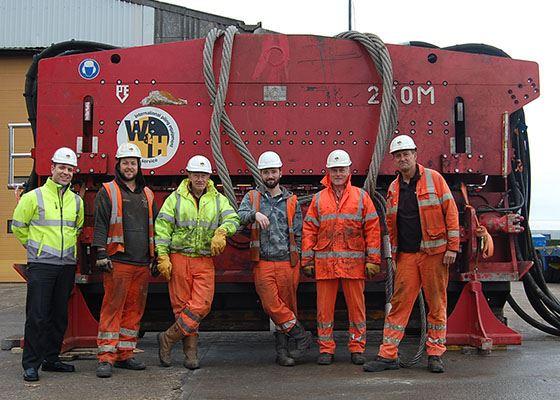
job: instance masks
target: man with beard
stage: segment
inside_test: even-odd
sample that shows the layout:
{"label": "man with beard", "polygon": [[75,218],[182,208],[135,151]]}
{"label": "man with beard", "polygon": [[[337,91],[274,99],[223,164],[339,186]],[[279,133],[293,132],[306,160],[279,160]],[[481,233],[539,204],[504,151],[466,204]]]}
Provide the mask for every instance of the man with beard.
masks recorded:
{"label": "man with beard", "polygon": [[[296,196],[280,185],[282,163],[278,154],[268,150],[259,157],[258,167],[265,186],[252,190],[245,195],[238,211],[242,225],[251,225],[251,259],[254,263],[254,274],[255,286],[265,311],[276,325],[275,339],[277,356],[275,361],[281,366],[294,366],[296,359],[302,356],[310,346],[311,336],[297,319],[297,288],[299,281],[299,273],[302,220],[301,210]],[[296,349],[291,353],[288,349],[288,337],[295,339]]]}
{"label": "man with beard", "polygon": [[98,338],[98,363],[96,375],[101,378],[112,377],[112,367],[134,370],[145,370],[145,364],[134,359],[133,353],[137,343],[141,319],[144,312],[148,288],[149,266],[155,257],[154,236],[153,224],[157,213],[153,192],[146,186],[140,167],[141,153],[138,147],[132,143],[123,143],[118,148],[116,156],[115,180],[103,184],[95,199],[93,245],[97,251],[96,267],[103,271],[104,296],[100,314]]}
{"label": "man with beard", "polygon": [[43,371],[64,372],[74,372],[74,366],[60,361],[59,355],[67,325],[68,301],[74,284],[77,239],[84,220],[84,208],[82,199],[70,190],[70,186],[74,171],[77,166],[77,156],[71,149],[64,147],[57,150],[52,157],[51,176],[42,186],[23,195],[14,212],[12,223],[13,233],[26,249],[28,262],[26,270],[27,284],[26,313],[23,356],[24,381],[39,381],[38,369],[41,365]]}
{"label": "man with beard", "polygon": [[326,188],[314,195],[306,215],[303,227],[302,256],[303,273],[308,276],[315,276],[317,292],[317,325],[320,354],[316,362],[320,365],[330,365],[334,359],[335,343],[333,334],[334,324],[334,312],[339,284],[342,287],[348,311],[349,335],[348,348],[351,354],[351,363],[359,365],[365,362],[364,353],[366,341],[366,320],[364,291],[366,274],[370,279],[380,271],[380,233],[378,216],[370,196],[363,190],[351,184],[350,164],[352,164],[349,154],[343,150],[334,150],[328,156],[326,166],[328,172],[321,182]]}
{"label": "man with beard", "polygon": [[385,320],[382,343],[376,359],[364,365],[364,371],[371,372],[399,369],[398,346],[403,337],[409,317],[419,292],[422,288],[429,309],[427,338],[428,370],[435,373],[445,372],[441,356],[445,351],[447,296],[446,292],[450,265],[454,263],[459,247],[459,230],[458,211],[452,194],[445,180],[437,171],[426,168],[417,163],[417,148],[412,138],[406,135],[401,135],[394,138],[390,145],[390,150],[399,176],[390,184],[387,195],[387,222],[393,255],[396,262],[396,274],[394,282],[394,293],[391,299],[391,309]]}

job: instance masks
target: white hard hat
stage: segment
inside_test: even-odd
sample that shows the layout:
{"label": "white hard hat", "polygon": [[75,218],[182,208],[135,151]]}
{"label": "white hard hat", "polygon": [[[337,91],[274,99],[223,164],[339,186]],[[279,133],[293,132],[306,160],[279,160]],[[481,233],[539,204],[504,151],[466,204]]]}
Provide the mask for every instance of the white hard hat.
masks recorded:
{"label": "white hard hat", "polygon": [[131,157],[138,158],[142,158],[141,152],[137,145],[132,143],[125,142],[120,145],[119,146],[116,153],[116,158],[118,159]]}
{"label": "white hard hat", "polygon": [[410,136],[404,135],[400,135],[396,137],[395,137],[390,144],[390,152],[391,154],[398,151],[405,150],[416,150],[417,148],[414,141],[413,140]]}
{"label": "white hard hat", "polygon": [[346,151],[338,149],[333,151],[328,155],[327,160],[326,167],[328,168],[339,167],[343,167],[350,166],[352,163],[349,155]]}
{"label": "white hard hat", "polygon": [[188,161],[187,166],[187,171],[192,172],[202,172],[210,174],[212,173],[212,169],[210,161],[205,157],[201,155],[195,155]]}
{"label": "white hard hat", "polygon": [[267,151],[262,153],[258,160],[258,169],[263,170],[261,169],[274,168],[279,168],[283,165],[281,160],[278,154],[272,151]]}
{"label": "white hard hat", "polygon": [[53,163],[70,165],[77,168],[77,157],[74,151],[67,147],[63,147],[56,150],[51,160]]}

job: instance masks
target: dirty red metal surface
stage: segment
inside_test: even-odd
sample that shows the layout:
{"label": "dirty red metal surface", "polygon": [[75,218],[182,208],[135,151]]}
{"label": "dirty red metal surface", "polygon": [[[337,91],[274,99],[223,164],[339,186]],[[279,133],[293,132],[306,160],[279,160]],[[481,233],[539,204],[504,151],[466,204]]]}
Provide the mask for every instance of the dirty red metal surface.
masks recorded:
{"label": "dirty red metal surface", "polygon": [[[143,154],[142,167],[160,205],[184,175],[187,161],[193,154],[203,154],[212,159],[209,134],[212,105],[203,80],[202,39],[68,56],[42,60],[39,67],[37,136],[34,154],[36,171],[42,180],[50,174],[50,157],[56,148],[64,145],[79,151],[77,189],[85,200],[86,225],[81,236],[79,281],[83,284],[100,282],[100,274],[91,269],[91,252],[93,201],[100,182],[108,180],[114,171],[114,156],[118,144],[126,140],[138,144]],[[335,148],[347,149],[353,159],[352,172],[357,181],[365,177],[375,144],[379,120],[382,82],[366,52],[354,41],[313,36],[237,35],[234,44],[229,85],[225,103],[226,112],[255,158],[265,150],[274,150],[283,158],[283,182],[299,194],[309,194],[319,189],[327,154]],[[411,134],[419,148],[419,162],[444,174],[448,182],[477,184],[490,205],[504,202],[507,184],[503,179],[503,113],[511,114],[537,98],[540,94],[538,65],[533,62],[409,46],[387,45],[393,62],[395,93],[399,104],[398,125],[394,134]],[[465,211],[462,220],[461,234],[462,252],[451,273],[452,280],[510,281],[519,279],[531,267],[530,263],[516,261],[512,229],[492,231],[496,254],[486,261],[478,256],[474,216]],[[248,255],[248,235],[241,233],[231,238],[225,253],[215,259],[217,284],[252,282],[252,269]],[[228,137],[223,135],[221,145],[239,199],[250,188],[251,180],[247,167]],[[463,104],[466,141],[464,152],[457,149],[459,127],[454,117],[457,101]],[[391,158],[384,157],[377,185],[382,192],[395,174]],[[483,296],[475,301],[464,300],[467,309],[458,312],[463,317],[486,300]],[[214,53],[214,75],[219,76],[221,45],[219,41]],[[91,320],[81,332],[78,327],[69,327],[90,340]],[[178,104],[141,104],[149,99],[161,98]],[[86,304],[79,295],[71,301],[77,311]],[[465,210],[456,185],[454,195],[460,210]],[[483,204],[478,197],[472,197],[471,205]],[[151,282],[164,282],[160,277]],[[383,280],[381,273],[374,280]]]}
{"label": "dirty red metal surface", "polygon": [[480,282],[476,281],[471,281],[466,284],[456,305],[454,310],[447,320],[447,345],[468,345],[485,350],[491,350],[493,346],[500,345],[520,345],[522,341],[521,335],[510,328],[497,319],[488,304],[482,291],[482,286]]}
{"label": "dirty red metal surface", "polygon": [[[310,36],[259,35],[237,35],[234,45],[229,87],[226,99],[226,111],[254,154],[270,149],[277,151],[285,162],[285,175],[321,175],[326,155],[334,148],[345,148],[353,157],[353,169],[359,176],[366,173],[375,142],[379,118],[382,83],[365,51],[354,41]],[[93,98],[93,135],[98,141],[98,152],[80,157],[80,170],[101,173],[112,172],[112,162],[116,149],[116,131],[130,112],[143,107],[140,102],[153,90],[163,90],[187,101],[187,105],[165,105],[156,107],[167,112],[178,125],[178,151],[168,163],[152,170],[155,175],[182,175],[188,158],[196,152],[210,156],[209,129],[212,107],[204,84],[202,58],[203,39],[69,56],[41,61],[38,112],[37,170],[40,175],[49,174],[50,156],[59,145],[74,147],[83,130],[83,100],[87,95]],[[453,106],[457,97],[463,97],[473,159],[455,163],[463,174],[469,168],[496,176],[501,173],[501,159],[495,155],[501,147],[502,113],[516,111],[539,96],[539,79],[537,63],[495,57],[405,46],[389,45],[394,70],[395,90],[399,104],[399,133],[412,134],[420,147],[419,162],[439,170],[441,156],[451,154],[450,141],[454,134]],[[233,145],[224,138],[221,144],[232,175],[247,175],[246,167]],[[88,57],[99,63],[99,75],[92,80],[83,79],[78,72],[79,63]],[[274,100],[265,99],[265,86],[283,87],[287,94]],[[117,85],[128,85],[128,96],[122,103],[117,94]],[[387,157],[380,173],[392,175],[394,170]],[[427,61],[430,54],[438,56],[435,64]],[[110,60],[115,54],[121,58],[117,64]],[[219,61],[221,50],[215,49],[215,59]],[[215,62],[216,77],[220,63]]]}

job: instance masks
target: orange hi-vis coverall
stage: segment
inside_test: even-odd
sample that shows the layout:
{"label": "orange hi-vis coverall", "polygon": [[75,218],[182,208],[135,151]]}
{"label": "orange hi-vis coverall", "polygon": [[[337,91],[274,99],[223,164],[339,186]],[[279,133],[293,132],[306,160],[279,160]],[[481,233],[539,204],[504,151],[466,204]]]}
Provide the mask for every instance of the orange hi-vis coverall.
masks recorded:
{"label": "orange hi-vis coverall", "polygon": [[302,266],[314,265],[317,288],[317,315],[318,341],[320,352],[334,354],[335,344],[333,335],[334,321],[334,310],[339,282],[342,286],[349,314],[349,329],[350,337],[348,347],[351,353],[361,353],[365,351],[366,335],[366,322],[364,293],[365,279],[365,262],[380,264],[380,232],[378,215],[371,199],[365,191],[350,184],[350,177],[339,202],[334,192],[328,173],[321,182],[326,188],[317,193],[313,198],[303,224],[302,251]]}
{"label": "orange hi-vis coverall", "polygon": [[398,177],[390,184],[387,196],[387,221],[393,253],[396,257],[395,290],[391,299],[391,310],[385,320],[382,344],[379,351],[381,357],[395,360],[398,356],[398,346],[403,337],[408,320],[419,292],[422,288],[429,308],[428,321],[428,336],[426,345],[428,355],[440,356],[445,352],[447,293],[449,267],[443,264],[444,253],[448,250],[457,252],[459,248],[459,231],[458,210],[450,190],[443,177],[436,171],[418,165],[419,178],[416,184],[416,193],[420,218],[422,236],[419,251],[414,253],[399,252],[397,240],[397,214],[399,210],[399,196],[400,186]]}
{"label": "orange hi-vis coverall", "polygon": [[[154,256],[154,231],[153,226],[155,209],[153,192],[147,187],[139,188],[134,192],[123,192],[116,180],[103,184],[104,188],[96,197],[95,219],[95,237],[103,237],[106,242],[107,253],[112,259],[113,270],[103,274],[104,295],[100,315],[98,336],[97,340],[99,361],[113,364],[117,361],[123,361],[133,357],[133,352],[137,344],[141,319],[144,312],[148,290],[149,270],[147,265]],[[124,254],[128,255],[142,261],[128,263],[121,259]],[[128,247],[138,250],[143,249],[146,254],[130,255],[131,250],[125,253]],[[135,243],[129,247],[125,241],[133,239],[142,241],[144,246]],[[137,219],[136,226],[124,226],[133,219]],[[107,227],[102,221],[108,222]],[[126,201],[122,202],[125,195]]]}
{"label": "orange hi-vis coverall", "polygon": [[171,278],[168,286],[170,299],[174,314],[185,337],[197,335],[200,322],[210,312],[214,294],[215,274],[213,260],[211,256],[211,242],[216,230],[221,228],[231,237],[239,226],[239,218],[226,197],[217,191],[213,182],[209,180],[204,194],[197,200],[189,190],[189,179],[184,179],[176,190],[167,197],[156,219],[155,227],[157,256],[168,254],[172,265]]}

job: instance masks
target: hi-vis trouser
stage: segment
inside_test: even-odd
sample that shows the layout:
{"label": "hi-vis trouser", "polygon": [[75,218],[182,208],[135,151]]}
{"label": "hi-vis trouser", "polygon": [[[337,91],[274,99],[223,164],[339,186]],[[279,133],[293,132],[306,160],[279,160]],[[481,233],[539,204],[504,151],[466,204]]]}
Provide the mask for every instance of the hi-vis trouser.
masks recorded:
{"label": "hi-vis trouser", "polygon": [[144,312],[148,290],[149,270],[148,266],[140,266],[121,263],[113,261],[113,272],[103,274],[103,282],[105,291],[100,316],[98,337],[97,341],[98,347],[98,361],[103,362],[108,362],[112,364],[116,361],[123,361],[132,357],[137,344],[141,318]]}
{"label": "hi-vis trouser", "polygon": [[320,353],[327,353],[334,354],[335,350],[335,343],[333,334],[334,326],[334,312],[338,289],[340,283],[342,287],[348,311],[349,329],[349,337],[348,348],[351,353],[363,353],[365,349],[366,339],[366,326],[365,303],[364,293],[365,283],[365,279],[318,279],[316,282],[317,298],[317,319],[318,341]]}
{"label": "hi-vis trouser", "polygon": [[190,336],[197,335],[200,323],[205,316],[210,312],[214,294],[215,282],[215,274],[213,261],[211,257],[191,257],[178,253],[171,253],[170,258],[172,265],[172,269],[171,278],[169,282],[169,294],[172,307],[175,317],[179,324],[181,330],[185,336]]}
{"label": "hi-vis trouser", "polygon": [[441,356],[445,351],[447,294],[446,293],[449,273],[447,265],[443,265],[444,253],[429,255],[423,252],[415,253],[398,253],[396,265],[396,273],[394,287],[394,293],[391,299],[392,308],[385,320],[383,335],[383,342],[379,351],[379,356],[390,359],[396,359],[398,355],[398,346],[403,337],[408,320],[417,297],[422,287],[429,310],[428,319],[428,336],[426,344],[428,355]]}
{"label": "hi-vis trouser", "polygon": [[254,278],[256,290],[262,303],[263,309],[276,325],[276,329],[281,332],[288,332],[293,328],[297,321],[297,289],[299,281],[299,266],[292,267],[289,261],[269,261],[261,260],[254,266]]}

